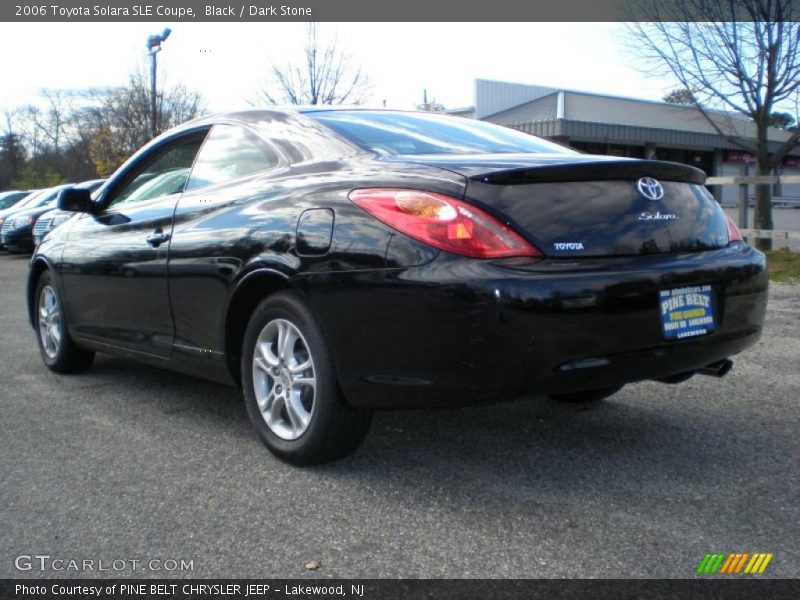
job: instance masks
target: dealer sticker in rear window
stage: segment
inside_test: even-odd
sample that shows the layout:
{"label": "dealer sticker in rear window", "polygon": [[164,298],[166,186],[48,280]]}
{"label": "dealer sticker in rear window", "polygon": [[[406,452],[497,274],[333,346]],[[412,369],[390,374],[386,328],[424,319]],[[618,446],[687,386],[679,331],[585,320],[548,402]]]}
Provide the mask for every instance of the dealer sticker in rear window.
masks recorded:
{"label": "dealer sticker in rear window", "polygon": [[660,291],[659,299],[664,335],[665,339],[680,339],[703,335],[715,331],[715,321],[713,309],[713,293],[710,285],[704,285]]}

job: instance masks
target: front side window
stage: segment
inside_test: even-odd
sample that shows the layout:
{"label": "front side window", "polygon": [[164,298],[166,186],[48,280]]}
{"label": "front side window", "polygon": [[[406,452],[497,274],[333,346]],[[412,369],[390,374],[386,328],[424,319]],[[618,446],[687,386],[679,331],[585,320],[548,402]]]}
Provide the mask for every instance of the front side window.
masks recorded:
{"label": "front side window", "polygon": [[240,126],[228,125],[215,125],[202,148],[193,169],[186,188],[190,190],[221,183],[276,167],[279,161],[278,155],[259,137]]}
{"label": "front side window", "polygon": [[203,141],[205,134],[196,134],[172,144],[148,158],[144,159],[144,163],[136,168],[127,176],[120,189],[113,193],[109,206],[113,206],[125,203],[141,202],[181,192],[185,187],[191,167]]}

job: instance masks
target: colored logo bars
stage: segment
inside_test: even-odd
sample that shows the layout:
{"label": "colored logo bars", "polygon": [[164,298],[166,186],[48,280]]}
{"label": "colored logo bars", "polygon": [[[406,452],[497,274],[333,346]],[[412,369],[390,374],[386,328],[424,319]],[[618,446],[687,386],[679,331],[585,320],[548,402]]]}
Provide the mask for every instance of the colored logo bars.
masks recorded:
{"label": "colored logo bars", "polygon": [[773,553],[756,553],[738,552],[736,553],[707,553],[697,568],[695,573],[702,574],[762,574],[773,557]]}

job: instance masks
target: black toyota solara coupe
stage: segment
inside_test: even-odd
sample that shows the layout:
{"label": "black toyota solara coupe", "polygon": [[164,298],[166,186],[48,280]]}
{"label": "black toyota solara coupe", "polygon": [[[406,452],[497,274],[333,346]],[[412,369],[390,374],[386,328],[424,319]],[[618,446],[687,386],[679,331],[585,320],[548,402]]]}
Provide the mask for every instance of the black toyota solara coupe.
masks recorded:
{"label": "black toyota solara coupe", "polygon": [[47,236],[32,258],[28,289],[29,312],[44,363],[62,374],[89,368],[96,351],[119,355],[242,387],[254,428],[273,453],[295,464],[317,463],[349,454],[363,441],[374,409],[471,404],[537,394],[575,402],[602,399],[627,383],[649,379],[676,384],[698,373],[722,376],[732,367],[729,357],[756,343],[761,333],[768,288],[765,257],[746,243],[703,185],[704,173],[682,164],[584,155],[519,132],[480,121],[413,112],[315,108],[239,112],[201,118],[165,133],[134,155],[91,198],[86,190],[68,189],[60,192],[60,209],[81,213]]}

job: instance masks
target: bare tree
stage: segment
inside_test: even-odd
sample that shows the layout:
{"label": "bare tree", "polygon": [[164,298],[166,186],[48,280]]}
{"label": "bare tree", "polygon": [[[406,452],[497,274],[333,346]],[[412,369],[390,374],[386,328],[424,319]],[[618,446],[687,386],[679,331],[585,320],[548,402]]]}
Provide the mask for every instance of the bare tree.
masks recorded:
{"label": "bare tree", "polygon": [[352,66],[352,56],[340,50],[336,37],[326,43],[320,41],[316,24],[312,23],[308,25],[303,61],[299,63],[273,64],[270,70],[270,81],[257,94],[256,103],[303,105],[334,104],[360,104],[365,100],[369,90],[368,78],[361,68]]}
{"label": "bare tree", "polygon": [[0,131],[0,189],[8,188],[18,179],[25,161],[25,156],[20,135],[17,129],[17,122],[21,112],[17,109],[7,108],[3,112],[3,127]]}
{"label": "bare tree", "polygon": [[[127,86],[105,91],[103,101],[94,104],[101,110],[108,121],[106,125],[113,127],[120,138],[121,145],[132,150],[142,146],[152,138],[150,122],[151,109],[150,100],[150,85],[146,74],[141,70],[136,70],[130,74]],[[158,86],[159,92],[156,99],[156,128],[159,133],[202,114],[204,110],[202,99],[199,93],[189,90],[182,84],[169,87],[163,79]]]}
{"label": "bare tree", "polygon": [[2,122],[3,128],[0,132],[3,135],[7,135],[18,134],[19,122],[22,113],[22,109],[19,107],[12,107],[6,106],[2,112]]}
{"label": "bare tree", "polygon": [[[694,105],[714,130],[736,146],[754,155],[758,174],[767,175],[780,165],[785,156],[800,144],[800,131],[795,131],[775,147],[769,138],[771,116],[775,109],[797,103],[800,92],[800,22],[796,0],[673,0],[669,3],[652,0],[630,0],[637,14],[647,22],[629,23],[634,50],[644,61],[644,70],[657,75],[671,74],[691,95]],[[755,227],[762,229],[773,229],[770,185],[757,185],[756,192]],[[770,248],[771,240],[757,240],[760,248]]]}
{"label": "bare tree", "polygon": [[[77,137],[75,145],[80,141],[87,149],[87,156],[91,157],[98,175],[106,176],[112,172],[132,153],[151,139],[150,110],[150,90],[146,75],[141,71],[133,71],[126,87],[84,90],[81,107],[74,112],[72,123]],[[167,86],[162,82],[159,86],[160,91],[157,98],[157,130],[161,132],[200,115],[205,111],[200,94],[189,90],[184,85]]]}
{"label": "bare tree", "polygon": [[20,137],[29,153],[32,160],[26,166],[28,172],[24,175],[29,183],[34,183],[41,179],[49,183],[60,181],[63,175],[75,171],[67,162],[80,161],[80,155],[74,151],[74,132],[71,125],[75,99],[80,96],[80,92],[67,89],[41,89],[38,94],[38,102],[17,109],[17,114],[22,116],[20,131]]}
{"label": "bare tree", "polygon": [[44,110],[41,112],[44,118],[35,120],[33,125],[40,129],[42,134],[52,145],[53,150],[55,154],[59,153],[64,136],[65,123],[67,119],[67,115],[70,109],[68,99],[69,93],[59,89],[44,89],[40,91],[40,95],[45,104]]}
{"label": "bare tree", "polygon": [[[6,129],[10,131],[13,125],[19,128],[18,137],[24,144],[24,167],[18,167],[14,162],[14,180],[28,188],[55,184],[63,180],[75,181],[108,176],[134,152],[151,139],[149,82],[143,70],[137,70],[130,75],[128,85],[114,88],[96,88],[81,90],[43,90],[39,102],[13,111],[5,111]],[[201,96],[182,85],[169,86],[162,80],[159,85],[159,94],[157,98],[158,130],[163,131],[202,114],[204,110]],[[9,149],[16,138],[5,136],[4,155],[8,164]]]}
{"label": "bare tree", "polygon": [[59,174],[63,171],[60,153],[66,145],[65,129],[69,111],[68,92],[61,90],[40,90],[37,103],[18,108],[19,122],[19,138],[31,158],[18,173],[17,182],[23,188],[40,187],[44,184],[54,184],[62,181]]}

